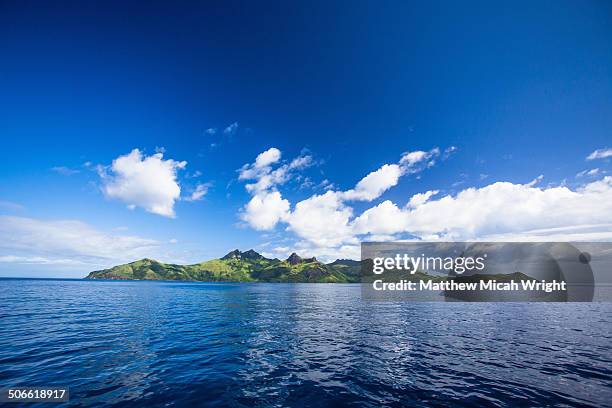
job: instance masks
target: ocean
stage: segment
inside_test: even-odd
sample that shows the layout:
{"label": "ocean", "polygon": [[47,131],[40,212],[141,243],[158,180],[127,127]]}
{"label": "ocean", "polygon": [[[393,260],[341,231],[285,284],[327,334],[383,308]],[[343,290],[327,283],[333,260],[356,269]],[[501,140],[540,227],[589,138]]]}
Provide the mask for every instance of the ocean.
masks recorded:
{"label": "ocean", "polygon": [[368,302],[361,299],[361,286],[337,284],[255,284],[113,281],[0,279],[0,386],[69,386],[70,394],[69,406],[143,406],[323,407],[434,406],[612,406],[612,303],[494,303]]}

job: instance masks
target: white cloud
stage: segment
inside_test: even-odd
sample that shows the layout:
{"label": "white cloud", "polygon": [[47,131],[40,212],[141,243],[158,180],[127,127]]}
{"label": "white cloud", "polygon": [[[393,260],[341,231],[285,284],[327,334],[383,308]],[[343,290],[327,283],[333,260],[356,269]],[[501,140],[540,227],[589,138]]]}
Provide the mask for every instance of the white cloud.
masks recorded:
{"label": "white cloud", "polygon": [[403,154],[401,160],[400,159],[400,164],[404,164],[409,167],[417,164],[426,159],[428,155],[428,153],[423,151],[414,151],[412,152],[407,152]]}
{"label": "white cloud", "polygon": [[[401,220],[402,230],[419,236],[436,234],[449,239],[481,239],[488,236],[505,234],[529,236],[529,231],[587,225],[604,225],[612,223],[612,176],[586,185],[574,191],[566,187],[539,188],[529,184],[522,185],[505,182],[497,182],[481,188],[469,188],[454,196],[446,196],[436,200],[431,200],[413,209],[405,211]],[[612,239],[612,233],[607,234]]]}
{"label": "white cloud", "polygon": [[612,233],[608,227],[612,222],[612,177],[608,177],[573,191],[565,187],[539,188],[530,183],[522,185],[505,182],[497,182],[482,188],[468,188],[454,196],[448,195],[436,200],[430,200],[435,192],[431,191],[413,196],[404,210],[389,200],[365,211],[351,223],[355,234],[390,234],[406,233],[425,239],[473,240],[510,238],[514,239],[550,236],[560,240],[583,239],[612,239]]}
{"label": "white cloud", "polygon": [[[416,194],[409,198],[404,206],[386,200],[358,214],[346,203],[352,200],[372,201],[397,184],[402,175],[416,173],[432,166],[435,158],[442,155],[439,147],[431,150],[405,153],[397,164],[386,164],[362,178],[353,189],[346,191],[329,191],[297,202],[291,211],[289,202],[278,193],[267,202],[260,191],[268,192],[283,182],[275,182],[270,168],[256,177],[259,187],[247,188],[255,195],[249,204],[253,208],[243,214],[243,218],[258,229],[271,229],[282,221],[298,240],[296,247],[302,254],[339,258],[341,253],[357,253],[359,241],[365,239],[398,239],[403,238],[433,240],[440,239],[453,240],[520,239],[593,240],[612,239],[612,177],[606,177],[574,189],[565,186],[543,187],[538,184],[543,178],[542,174],[524,185],[507,182],[495,182],[480,188],[470,187],[451,195],[440,196],[438,189]],[[262,221],[254,221],[259,217],[246,217],[248,212],[266,215],[261,217]],[[601,172],[593,168],[584,175],[595,176]],[[444,154],[451,154],[454,150],[445,149]],[[249,165],[246,170],[254,169],[256,165]],[[288,172],[282,165],[277,170]]]}
{"label": "white cloud", "polygon": [[316,188],[320,188],[327,191],[336,189],[336,185],[331,182],[327,179],[324,179],[320,184],[316,186]]}
{"label": "white cloud", "polygon": [[526,185],[529,186],[533,186],[537,184],[542,180],[543,180],[544,176],[543,175],[539,175],[539,176],[535,178]]}
{"label": "white cloud", "polygon": [[223,132],[225,133],[223,134],[230,136],[236,133],[237,129],[238,129],[239,125],[236,121],[225,128]]}
{"label": "white cloud", "polygon": [[51,168],[51,170],[61,175],[68,176],[74,175],[75,174],[80,173],[80,170],[76,169],[72,169],[64,166],[56,166]]}
{"label": "white cloud", "polygon": [[[259,155],[254,163],[243,166],[239,171],[239,178],[245,180],[255,180],[257,182],[245,185],[248,192],[255,195],[242,211],[241,218],[257,229],[262,230],[274,228],[279,222],[287,223],[287,230],[292,232],[317,253],[332,253],[322,248],[338,250],[342,246],[353,246],[357,244],[359,233],[378,238],[384,236],[388,237],[388,230],[397,229],[397,224],[392,218],[392,214],[388,216],[384,212],[393,210],[389,203],[383,203],[379,208],[373,209],[360,220],[359,225],[353,225],[353,208],[345,204],[349,201],[372,201],[397,184],[401,176],[407,174],[414,174],[434,165],[434,158],[440,155],[440,148],[435,148],[427,152],[421,151],[404,153],[398,163],[384,165],[362,178],[353,189],[345,191],[331,191],[336,187],[326,179],[318,187],[328,190],[325,194],[314,195],[297,203],[291,212],[288,200],[282,198],[283,206],[282,211],[277,209],[281,197],[279,192],[275,200],[264,200],[268,193],[284,183],[291,177],[291,170],[311,165],[314,160],[304,153],[296,159],[273,170],[271,164],[280,161],[281,153],[274,147]],[[423,204],[435,192],[427,192],[420,198]],[[369,228],[371,224],[381,225],[375,232]],[[446,157],[457,149],[449,148],[445,150]],[[417,204],[417,196],[412,204]],[[271,206],[269,211],[264,207]]]}
{"label": "white cloud", "polygon": [[[370,201],[380,197],[385,191],[398,184],[399,178],[405,174],[413,174],[433,165],[432,158],[440,154],[440,148],[435,148],[427,152],[421,151],[404,153],[398,164],[385,164],[377,170],[370,173],[358,182],[354,189],[343,191],[329,191],[322,195],[315,195],[296,204],[288,219],[288,229],[303,239],[319,248],[326,247],[336,247],[347,244],[354,244],[358,241],[357,234],[389,234],[388,230],[397,229],[397,220],[393,219],[394,209],[390,206],[390,202],[381,204],[363,217],[358,224],[352,224],[353,209],[345,204],[345,201],[357,200]],[[379,225],[375,231],[368,230],[371,224]]]}
{"label": "white cloud", "polygon": [[215,128],[209,128],[205,130],[205,132],[206,134],[211,136],[216,134],[217,133],[217,129]]}
{"label": "white cloud", "polygon": [[241,209],[240,218],[256,230],[272,230],[280,220],[286,220],[290,209],[290,202],[283,198],[280,193],[276,191],[276,187],[288,181],[291,176],[291,171],[302,167],[306,162],[297,162],[283,165],[273,170],[272,166],[280,161],[282,155],[279,149],[273,147],[257,155],[254,163],[244,165],[239,171],[239,180],[255,180],[255,182],[246,184],[245,188],[253,196],[247,204]]}
{"label": "white cloud", "polygon": [[386,191],[397,184],[402,173],[400,166],[396,164],[385,164],[382,167],[375,171],[370,173],[358,182],[355,188],[347,191],[343,193],[343,197],[347,200],[360,200],[371,201],[377,198]]}
{"label": "white cloud", "polygon": [[612,240],[612,177],[609,176],[573,190],[567,187],[538,187],[535,183],[517,184],[506,182],[496,182],[481,188],[467,188],[455,195],[447,195],[433,200],[438,191],[430,191],[413,195],[403,208],[388,200],[366,210],[353,218],[353,209],[344,203],[341,192],[332,192],[313,196],[296,204],[295,209],[287,218],[288,228],[301,239],[302,252],[333,258],[339,257],[339,248],[355,246],[360,240],[382,240],[397,239],[406,233],[413,239],[436,240],[599,240]]}
{"label": "white cloud", "polygon": [[[415,174],[435,165],[434,158],[440,155],[440,149],[436,147],[427,152],[419,151],[407,152],[403,153],[398,164],[385,164],[375,171],[370,173],[358,182],[355,188],[347,191],[343,193],[343,197],[347,200],[358,200],[371,201],[381,196],[385,191],[398,184],[399,178],[405,174]],[[445,155],[448,156],[457,149],[453,145],[449,148],[445,149]]]}
{"label": "white cloud", "polygon": [[455,146],[451,146],[447,148],[444,151],[443,159],[447,159],[447,158],[458,150],[459,149]]}
{"label": "white cloud", "polygon": [[286,219],[288,214],[290,205],[288,200],[282,198],[281,194],[277,191],[269,192],[262,191],[253,196],[249,202],[244,208],[241,214],[242,220],[246,222],[252,227],[257,230],[269,230],[274,228],[279,221]]}
{"label": "white cloud", "polygon": [[256,183],[247,184],[245,187],[249,193],[256,193],[265,191],[273,186],[274,184],[272,180],[272,176],[268,174],[263,174]]}
{"label": "white cloud", "polygon": [[203,198],[207,193],[210,186],[210,184],[206,183],[202,183],[197,185],[195,190],[191,193],[191,195],[184,199],[187,201],[199,201],[203,199]]}
{"label": "white cloud", "polygon": [[596,176],[600,174],[600,169],[598,168],[593,168],[595,169],[585,170],[584,170],[576,174],[576,178],[577,176],[578,178],[587,176],[588,177],[592,177]]}
{"label": "white cloud", "polygon": [[256,159],[254,165],[255,168],[263,168],[268,166],[279,161],[281,157],[281,153],[279,149],[273,147],[259,154]]}
{"label": "white cloud", "polygon": [[288,166],[282,166],[273,171],[269,171],[261,175],[256,183],[251,184],[247,184],[245,187],[249,192],[254,193],[265,191],[271,188],[284,183],[288,180],[290,176],[288,170]]}
{"label": "white cloud", "polygon": [[280,163],[282,155],[279,149],[273,147],[257,155],[254,163],[244,165],[238,170],[239,174],[239,180],[255,180],[255,182],[247,184],[245,187],[249,193],[256,194],[274,189],[292,179],[298,171],[315,164],[311,156],[303,154],[294,159],[288,164],[282,164],[273,170],[273,165]]}
{"label": "white cloud", "polygon": [[[435,158],[440,155],[440,149],[436,147],[427,152],[423,151],[404,152],[399,163],[403,173],[414,174],[422,171],[427,168],[435,165]],[[456,148],[452,147],[445,150],[445,155],[446,157],[456,150]]]}
{"label": "white cloud", "polygon": [[540,242],[544,241],[551,242],[562,242],[566,241],[577,242],[595,242],[610,241],[612,238],[610,231],[612,228],[612,224],[582,225],[578,225],[563,227],[536,229],[513,233],[509,233],[493,234],[481,237],[480,241],[496,242],[497,241],[514,242],[518,241],[531,242]]}
{"label": "white cloud", "polygon": [[358,217],[354,220],[351,226],[354,234],[394,234],[405,230],[405,213],[391,201],[387,200],[365,211]]}
{"label": "white cloud", "polygon": [[83,222],[74,220],[43,220],[25,217],[7,216],[0,216],[0,254],[3,262],[50,264],[83,264],[107,266],[129,261],[153,254],[159,249],[160,242],[136,236],[124,235],[101,231]]}
{"label": "white cloud", "polygon": [[314,183],[310,177],[306,177],[302,178],[301,177],[297,180],[300,181],[300,189],[308,189],[313,187],[314,185]]}
{"label": "white cloud", "polygon": [[20,264],[43,265],[60,265],[64,266],[69,265],[90,265],[84,262],[72,259],[53,259],[35,256],[23,256],[5,255],[0,257],[0,263]]}
{"label": "white cloud", "polygon": [[412,208],[416,208],[427,202],[431,197],[438,194],[440,192],[437,190],[430,190],[424,193],[418,193],[412,196],[407,205],[407,207]]}
{"label": "white cloud", "polygon": [[[273,147],[259,154],[256,158],[255,162],[251,164],[245,164],[239,171],[239,180],[253,180],[262,178],[262,177],[270,174],[272,170],[270,165],[279,161],[281,157],[281,153],[279,149]],[[267,184],[265,188],[270,187]]]}
{"label": "white cloud", "polygon": [[177,170],[182,169],[187,165],[186,161],[163,160],[163,153],[157,153],[151,156],[144,156],[139,149],[134,149],[129,154],[116,158],[110,167],[100,167],[99,172],[102,182],[102,190],[107,197],[113,199],[118,199],[126,203],[130,209],[140,207],[151,213],[173,218],[175,216],[174,207],[175,201],[179,199],[181,190],[177,180]]}
{"label": "white cloud", "polygon": [[313,165],[314,161],[311,155],[301,155],[293,159],[289,165],[289,169],[303,169]]}
{"label": "white cloud", "polygon": [[[294,252],[294,251],[304,258],[309,257],[316,256],[319,261],[326,262],[331,262],[337,259],[351,259],[355,260],[360,259],[360,245],[356,244],[350,244],[334,246],[318,246],[308,241],[298,241],[292,248],[290,252]],[[287,253],[283,254],[278,253],[274,255],[280,258],[284,258],[288,255]]]}
{"label": "white cloud", "polygon": [[589,160],[602,159],[610,157],[612,157],[612,148],[601,148],[603,149],[598,149],[592,152],[586,159]]}
{"label": "white cloud", "polygon": [[305,200],[298,202],[288,218],[289,229],[301,237],[319,246],[336,246],[347,241],[351,241],[352,234],[349,222],[352,215],[352,208],[344,205],[341,194],[333,191],[329,191],[322,195],[315,195]]}

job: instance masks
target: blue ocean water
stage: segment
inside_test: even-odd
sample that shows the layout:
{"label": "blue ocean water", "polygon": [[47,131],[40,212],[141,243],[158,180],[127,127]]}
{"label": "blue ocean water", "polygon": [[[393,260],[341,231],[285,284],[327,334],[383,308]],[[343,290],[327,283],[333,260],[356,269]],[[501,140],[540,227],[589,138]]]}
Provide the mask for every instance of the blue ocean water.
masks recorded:
{"label": "blue ocean water", "polygon": [[612,406],[612,303],[563,304],[555,303],[414,303],[362,302],[359,285],[312,284],[235,284],[1,279],[0,284],[0,386],[70,386],[70,406],[279,406],[319,407],[356,406]]}

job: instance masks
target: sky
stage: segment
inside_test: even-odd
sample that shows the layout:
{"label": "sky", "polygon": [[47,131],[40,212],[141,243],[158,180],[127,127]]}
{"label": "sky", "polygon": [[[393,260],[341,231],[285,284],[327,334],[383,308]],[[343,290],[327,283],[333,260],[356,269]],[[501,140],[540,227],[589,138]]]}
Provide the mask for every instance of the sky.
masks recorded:
{"label": "sky", "polygon": [[612,5],[606,1],[474,2],[154,2],[39,2],[1,1],[0,6],[0,137],[3,155],[0,170],[0,276],[49,277],[82,277],[91,271],[146,257],[174,263],[193,263],[218,257],[234,249],[254,249],[267,256],[283,258],[294,252],[328,261],[338,258],[359,258],[361,241],[420,240],[612,240]]}

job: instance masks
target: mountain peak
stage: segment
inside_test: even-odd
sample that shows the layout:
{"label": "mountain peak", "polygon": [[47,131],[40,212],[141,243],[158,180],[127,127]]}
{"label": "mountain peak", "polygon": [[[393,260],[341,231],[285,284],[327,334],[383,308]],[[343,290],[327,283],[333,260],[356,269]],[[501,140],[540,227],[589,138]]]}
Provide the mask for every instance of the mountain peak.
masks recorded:
{"label": "mountain peak", "polygon": [[294,265],[298,264],[302,262],[302,258],[294,252],[287,258],[287,262],[292,265]]}
{"label": "mountain peak", "polygon": [[253,260],[264,259],[264,257],[260,254],[252,249],[248,250],[249,251],[241,252],[240,250],[236,249],[223,256],[225,257],[220,258],[224,260],[235,259],[248,259]]}
{"label": "mountain peak", "polygon": [[164,280],[222,282],[321,282],[330,283],[339,282],[343,283],[360,281],[357,268],[336,268],[322,263],[313,258],[303,258],[293,252],[285,261],[277,259],[268,259],[252,249],[244,252],[237,249],[230,252],[221,259],[214,259],[196,264],[186,265],[163,263],[150,258],[144,258],[130,263],[92,272],[87,275],[87,279],[138,280]]}
{"label": "mountain peak", "polygon": [[236,249],[227,254],[223,257],[221,259],[225,260],[230,259],[241,258],[241,254],[240,250]]}
{"label": "mountain peak", "polygon": [[247,251],[246,251],[241,254],[243,258],[248,259],[263,259],[264,257],[260,254],[252,249],[251,249]]}
{"label": "mountain peak", "polygon": [[353,266],[357,266],[361,265],[361,262],[359,261],[348,259],[336,259],[336,260],[328,264],[329,265],[336,265]]}

